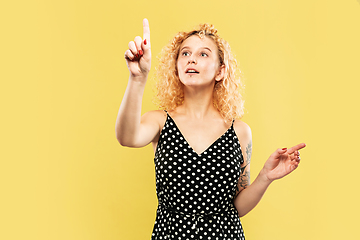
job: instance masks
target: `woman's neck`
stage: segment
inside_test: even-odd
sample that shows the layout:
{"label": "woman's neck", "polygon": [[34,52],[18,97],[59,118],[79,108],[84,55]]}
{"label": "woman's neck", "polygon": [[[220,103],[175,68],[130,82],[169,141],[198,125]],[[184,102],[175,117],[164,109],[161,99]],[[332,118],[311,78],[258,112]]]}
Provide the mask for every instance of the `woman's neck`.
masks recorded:
{"label": "woman's neck", "polygon": [[203,89],[205,88],[199,89],[194,89],[184,88],[184,101],[180,108],[182,113],[187,115],[188,117],[198,119],[203,119],[210,116],[211,117],[218,113],[213,104],[213,88]]}

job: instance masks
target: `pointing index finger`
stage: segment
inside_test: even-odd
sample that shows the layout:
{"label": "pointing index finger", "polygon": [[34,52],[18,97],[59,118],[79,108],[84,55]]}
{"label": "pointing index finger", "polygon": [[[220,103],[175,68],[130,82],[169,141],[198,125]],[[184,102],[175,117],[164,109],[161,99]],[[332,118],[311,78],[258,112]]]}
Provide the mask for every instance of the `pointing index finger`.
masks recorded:
{"label": "pointing index finger", "polygon": [[144,41],[146,38],[146,41],[150,42],[150,33],[149,22],[146,18],[144,19],[143,20],[143,37]]}
{"label": "pointing index finger", "polygon": [[301,149],[305,147],[306,145],[305,143],[301,143],[301,144],[296,145],[290,148],[289,148],[287,152],[290,154],[294,153],[296,151]]}

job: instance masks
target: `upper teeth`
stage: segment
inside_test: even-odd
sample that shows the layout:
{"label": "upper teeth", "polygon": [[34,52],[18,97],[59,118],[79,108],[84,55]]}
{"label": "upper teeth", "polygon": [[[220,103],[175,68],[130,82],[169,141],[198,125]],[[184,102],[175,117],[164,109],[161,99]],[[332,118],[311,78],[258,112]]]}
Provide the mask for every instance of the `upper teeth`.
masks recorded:
{"label": "upper teeth", "polygon": [[193,70],[188,70],[188,72],[195,73],[197,71]]}

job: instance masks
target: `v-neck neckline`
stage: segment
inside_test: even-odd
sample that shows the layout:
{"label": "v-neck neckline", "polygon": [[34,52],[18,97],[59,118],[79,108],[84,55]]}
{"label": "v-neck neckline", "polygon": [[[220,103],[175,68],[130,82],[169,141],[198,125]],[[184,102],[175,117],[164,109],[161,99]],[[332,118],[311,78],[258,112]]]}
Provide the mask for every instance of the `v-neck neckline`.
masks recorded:
{"label": "v-neck neckline", "polygon": [[232,129],[233,125],[233,122],[231,125],[226,131],[213,142],[203,151],[200,153],[196,152],[192,146],[190,144],[177,125],[174,119],[167,113],[167,117],[172,121],[176,128],[179,132],[179,133],[184,140],[184,141],[192,151],[195,154],[199,157],[203,154],[209,151],[212,147],[216,143],[221,139]]}

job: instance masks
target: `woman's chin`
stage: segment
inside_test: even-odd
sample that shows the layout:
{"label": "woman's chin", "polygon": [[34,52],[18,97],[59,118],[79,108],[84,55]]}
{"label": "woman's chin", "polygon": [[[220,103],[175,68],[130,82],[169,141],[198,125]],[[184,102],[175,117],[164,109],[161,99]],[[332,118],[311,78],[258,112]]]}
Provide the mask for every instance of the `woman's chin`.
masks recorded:
{"label": "woman's chin", "polygon": [[212,86],[214,85],[214,81],[204,81],[200,79],[192,78],[188,78],[184,80],[181,80],[182,84],[187,87],[205,87]]}

